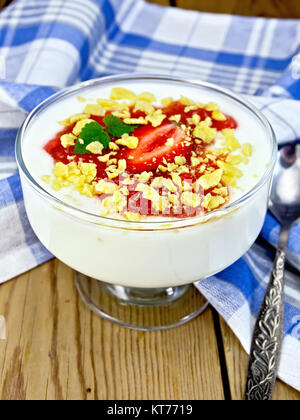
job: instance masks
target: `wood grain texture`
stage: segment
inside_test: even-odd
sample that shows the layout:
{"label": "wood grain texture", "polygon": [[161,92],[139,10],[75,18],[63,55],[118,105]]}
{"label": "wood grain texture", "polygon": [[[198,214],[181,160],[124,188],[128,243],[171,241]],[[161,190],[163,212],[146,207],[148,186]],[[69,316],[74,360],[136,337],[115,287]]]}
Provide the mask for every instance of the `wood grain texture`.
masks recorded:
{"label": "wood grain texture", "polygon": [[191,9],[209,12],[237,14],[251,16],[280,17],[281,18],[300,18],[300,4],[299,0],[224,0],[176,0],[176,6],[187,9]]}
{"label": "wood grain texture", "polygon": [[117,327],[97,317],[82,303],[74,287],[74,271],[57,261],[53,261],[0,286],[0,313],[5,316],[7,324],[7,341],[0,341],[0,400],[66,400],[157,399],[162,400],[173,399],[208,399],[219,400],[224,398],[217,345],[211,311],[207,311],[203,316],[185,326],[172,330],[152,333],[136,332]]}
{"label": "wood grain texture", "polygon": [[146,0],[149,1],[150,3],[154,3],[164,6],[170,6],[170,1],[168,0]]}
{"label": "wood grain texture", "polygon": [[[232,399],[235,400],[240,400],[243,398],[245,387],[248,362],[248,356],[231,330],[226,324],[224,320],[221,320],[221,326],[227,367]],[[273,396],[273,400],[296,400],[300,401],[300,393],[280,381],[277,381],[275,391]]]}

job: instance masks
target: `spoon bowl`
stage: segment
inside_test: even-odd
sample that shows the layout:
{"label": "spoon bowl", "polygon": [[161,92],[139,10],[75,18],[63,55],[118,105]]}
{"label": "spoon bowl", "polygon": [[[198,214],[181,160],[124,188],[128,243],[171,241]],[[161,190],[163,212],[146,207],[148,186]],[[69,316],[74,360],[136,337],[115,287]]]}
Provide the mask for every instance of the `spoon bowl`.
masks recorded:
{"label": "spoon bowl", "polygon": [[291,145],[282,149],[279,153],[278,163],[275,172],[271,194],[270,203],[270,210],[282,225],[292,223],[300,217],[300,145]]}

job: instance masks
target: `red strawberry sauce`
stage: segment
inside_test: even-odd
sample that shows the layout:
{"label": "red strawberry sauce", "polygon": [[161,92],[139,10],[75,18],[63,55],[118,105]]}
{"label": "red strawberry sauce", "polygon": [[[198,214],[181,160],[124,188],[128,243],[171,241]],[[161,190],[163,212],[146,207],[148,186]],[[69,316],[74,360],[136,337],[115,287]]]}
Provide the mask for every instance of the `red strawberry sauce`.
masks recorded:
{"label": "red strawberry sauce", "polygon": [[[190,160],[192,151],[197,150],[197,156],[205,155],[206,145],[201,146],[197,145],[189,138],[185,134],[176,124],[166,119],[159,128],[153,128],[151,124],[139,126],[131,135],[138,137],[140,141],[137,149],[131,150],[127,148],[123,148],[115,155],[111,158],[122,159],[127,159],[127,173],[141,173],[144,171],[154,171],[165,161],[171,164],[176,156],[184,156],[187,160],[186,166],[191,168]],[[64,134],[72,133],[75,123],[58,133],[55,138],[49,141],[43,149],[53,157],[55,163],[60,162],[68,164],[72,161],[94,163],[97,167],[97,176],[98,180],[107,178],[106,170],[107,168],[106,163],[98,161],[98,155],[92,154],[79,155],[73,153],[75,147],[64,148],[61,143],[61,136]],[[178,102],[173,102],[172,104],[162,109],[163,113],[169,117],[179,114],[181,118],[180,124],[184,124],[188,127],[188,119],[196,114],[200,115],[202,121],[208,117],[212,117],[212,112],[204,109],[193,110],[187,113],[185,111],[186,106]],[[227,121],[219,121],[213,120],[213,127],[220,131],[227,128],[232,129],[236,129],[238,124],[231,116],[227,116]],[[142,197],[142,193],[138,193],[140,197],[137,203],[139,213],[148,215],[150,203]],[[190,217],[194,215],[183,209],[183,211],[180,215],[168,213],[168,216],[179,217]],[[91,118],[104,127],[103,117],[91,116]],[[144,117],[145,115],[142,111],[134,112],[130,114],[134,118]],[[165,144],[170,137],[174,138],[174,146],[168,148]],[[170,177],[170,174],[157,171],[154,176]],[[182,174],[180,178],[195,181],[190,174]],[[134,194],[136,198],[137,192],[132,192],[128,199],[130,199]],[[102,153],[103,155],[112,151],[108,149]],[[112,181],[121,184],[118,178]],[[218,169],[212,162],[211,165],[214,169]],[[134,209],[129,209],[134,212]]]}

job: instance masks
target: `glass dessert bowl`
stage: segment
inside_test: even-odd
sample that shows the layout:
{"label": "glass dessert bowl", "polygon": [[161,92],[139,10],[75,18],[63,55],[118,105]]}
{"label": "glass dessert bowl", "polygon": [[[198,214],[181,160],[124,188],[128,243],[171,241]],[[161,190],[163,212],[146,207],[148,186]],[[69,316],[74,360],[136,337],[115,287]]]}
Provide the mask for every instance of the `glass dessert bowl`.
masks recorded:
{"label": "glass dessert bowl", "polygon": [[76,284],[83,301],[97,314],[122,326],[144,330],[165,329],[183,324],[197,316],[208,306],[193,284],[221,271],[243,256],[256,240],[264,223],[277,153],[276,139],[269,123],[261,113],[243,99],[227,90],[205,83],[194,83],[171,77],[143,75],[125,75],[92,80],[59,92],[38,106],[28,117],[19,131],[16,146],[16,154],[20,172],[26,210],[33,229],[44,246],[60,260],[76,270]]}

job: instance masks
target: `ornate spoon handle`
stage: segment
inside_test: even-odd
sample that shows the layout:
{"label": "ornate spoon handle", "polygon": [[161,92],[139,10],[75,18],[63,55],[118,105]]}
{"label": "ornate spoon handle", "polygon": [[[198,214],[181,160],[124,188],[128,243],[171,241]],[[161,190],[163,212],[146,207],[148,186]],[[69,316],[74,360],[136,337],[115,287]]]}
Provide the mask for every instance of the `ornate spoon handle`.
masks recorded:
{"label": "ornate spoon handle", "polygon": [[289,229],[283,229],[280,239],[280,246],[275,259],[274,268],[269,286],[255,327],[249,362],[248,372],[245,395],[245,400],[270,400],[273,392],[276,381],[282,343],[284,308],[284,272],[286,256],[285,251],[289,233]]}

